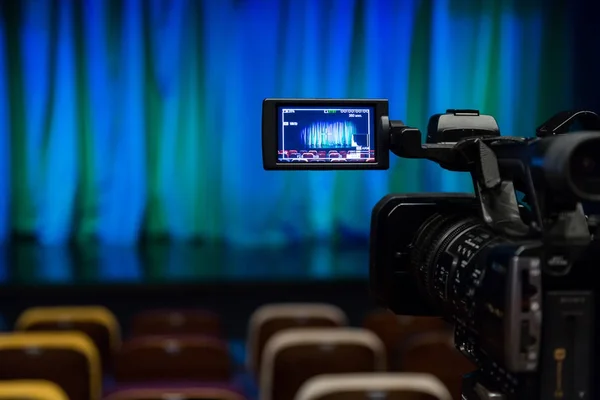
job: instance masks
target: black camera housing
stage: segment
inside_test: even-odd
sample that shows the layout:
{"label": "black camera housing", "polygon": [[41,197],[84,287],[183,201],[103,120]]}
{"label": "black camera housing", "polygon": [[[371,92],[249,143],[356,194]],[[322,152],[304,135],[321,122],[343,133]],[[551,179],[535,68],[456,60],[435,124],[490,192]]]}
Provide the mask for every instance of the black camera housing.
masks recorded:
{"label": "black camera housing", "polygon": [[[388,117],[386,100],[267,99],[263,104],[263,161],[265,169],[386,169],[389,161],[384,157],[369,165],[335,163],[294,165],[278,162],[278,107],[308,105],[313,107],[331,105],[342,107],[374,105],[379,119],[376,131],[378,158],[388,150],[399,157],[431,160],[446,170],[471,173],[475,193],[436,193],[387,195],[374,206],[371,219],[369,273],[371,292],[379,304],[401,315],[441,316],[455,324],[455,347],[478,366],[478,373],[464,379],[463,398],[468,400],[491,398],[505,399],[592,398],[600,392],[592,378],[598,372],[599,346],[594,346],[595,321],[600,319],[595,302],[599,281],[591,278],[600,257],[600,116],[590,111],[570,111],[557,114],[538,128],[535,137],[502,137],[496,120],[475,110],[449,110],[430,119],[425,140],[420,130]],[[557,376],[557,359],[562,362],[561,377]],[[578,124],[583,131],[569,133]]]}
{"label": "black camera housing", "polygon": [[369,262],[369,277],[370,291],[380,305],[400,315],[427,316],[442,316],[441,310],[434,307],[430,302],[422,301],[424,295],[419,290],[417,278],[410,269],[411,246],[418,231],[426,220],[435,213],[465,212],[478,213],[478,202],[473,194],[463,193],[423,193],[421,194],[390,194],[381,199],[373,209],[371,219]]}

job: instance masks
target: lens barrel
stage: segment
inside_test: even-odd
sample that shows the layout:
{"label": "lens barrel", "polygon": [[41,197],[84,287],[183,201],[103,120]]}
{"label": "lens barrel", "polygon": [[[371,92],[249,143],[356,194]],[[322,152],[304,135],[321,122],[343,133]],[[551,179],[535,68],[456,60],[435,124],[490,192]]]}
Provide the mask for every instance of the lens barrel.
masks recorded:
{"label": "lens barrel", "polygon": [[505,240],[495,235],[481,220],[469,215],[436,213],[426,220],[419,230],[413,243],[411,257],[411,267],[422,293],[439,309],[450,319],[466,322],[473,317],[473,305],[475,290],[484,271],[485,263],[478,262],[480,255],[489,245]]}

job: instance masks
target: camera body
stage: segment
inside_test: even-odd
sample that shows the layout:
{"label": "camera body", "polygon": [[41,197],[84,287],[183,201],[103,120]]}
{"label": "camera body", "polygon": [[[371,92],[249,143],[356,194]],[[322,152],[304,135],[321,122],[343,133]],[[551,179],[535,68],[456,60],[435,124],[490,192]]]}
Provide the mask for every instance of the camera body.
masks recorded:
{"label": "camera body", "polygon": [[[466,398],[487,398],[493,394],[509,399],[554,399],[558,379],[563,379],[563,393],[583,395],[591,399],[593,366],[593,327],[597,314],[593,307],[597,283],[591,279],[594,265],[600,259],[597,243],[593,243],[571,264],[566,263],[573,254],[546,247],[542,241],[499,235],[478,217],[479,203],[475,196],[468,194],[426,194],[388,195],[377,203],[372,213],[370,251],[370,291],[379,303],[400,315],[443,316],[455,325],[455,346],[480,368],[477,384],[481,393]],[[563,373],[579,377],[576,383],[556,376],[556,363],[554,351],[564,348],[571,355]],[[573,331],[567,333],[568,326],[577,326]]]}
{"label": "camera body", "polygon": [[[303,132],[317,130],[317,137],[303,142],[309,146],[351,146],[345,152],[363,152],[365,143],[376,144],[374,154],[369,150],[368,162],[355,162],[355,158],[332,161],[342,150],[328,148],[325,153],[315,152],[323,161],[289,162],[289,152],[282,145],[287,134],[283,118],[274,115],[299,100],[267,99],[263,105],[263,161],[266,169],[348,169],[387,168],[388,158],[382,153],[386,148],[399,157],[428,159],[448,170],[472,174],[474,194],[429,193],[388,195],[378,202],[372,213],[370,240],[370,289],[378,303],[401,315],[439,315],[454,323],[456,347],[476,364],[480,370],[464,380],[463,399],[476,399],[591,399],[594,392],[594,322],[597,316],[594,295],[598,285],[591,272],[600,259],[599,223],[600,183],[600,119],[595,113],[584,111],[559,113],[539,127],[532,138],[502,136],[495,120],[474,110],[452,110],[430,117],[424,144],[419,130],[388,118],[381,100],[351,100],[344,106],[362,109],[378,103],[380,112],[371,128],[341,118],[322,121],[318,114],[331,103],[343,109],[343,101],[303,100],[302,106],[316,111],[317,121],[311,121]],[[355,136],[339,139],[339,127]],[[584,127],[582,132],[567,133],[576,123]],[[274,126],[279,127],[276,140],[264,140],[274,137]],[[361,136],[368,131],[369,140]],[[265,119],[275,123],[265,125]]]}

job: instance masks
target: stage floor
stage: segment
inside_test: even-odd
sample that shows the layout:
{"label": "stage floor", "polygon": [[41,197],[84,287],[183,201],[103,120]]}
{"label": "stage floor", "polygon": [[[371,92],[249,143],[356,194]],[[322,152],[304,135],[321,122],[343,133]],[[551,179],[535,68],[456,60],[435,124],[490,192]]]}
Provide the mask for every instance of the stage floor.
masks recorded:
{"label": "stage floor", "polygon": [[221,245],[154,243],[134,248],[103,246],[45,247],[30,243],[21,243],[0,249],[0,286],[85,285],[139,285],[243,282],[247,283],[352,280],[365,280],[368,275],[368,245],[364,243],[343,248],[324,245],[299,245],[280,248],[249,248]]}

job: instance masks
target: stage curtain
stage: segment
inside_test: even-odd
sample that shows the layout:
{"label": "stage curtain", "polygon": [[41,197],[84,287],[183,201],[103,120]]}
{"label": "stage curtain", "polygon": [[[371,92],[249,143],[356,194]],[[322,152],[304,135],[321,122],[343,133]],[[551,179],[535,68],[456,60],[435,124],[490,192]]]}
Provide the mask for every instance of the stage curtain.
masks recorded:
{"label": "stage curtain", "polygon": [[392,159],[392,170],[373,172],[264,172],[261,167],[261,104],[264,97],[389,97],[391,117],[425,129],[429,115],[451,108],[471,108],[495,115],[504,134],[533,135],[536,126],[553,113],[571,106],[570,34],[568,1],[555,1],[548,8],[543,1],[493,0],[480,1],[354,0],[81,0],[23,0],[3,2],[0,26],[0,241],[7,241],[13,233],[31,235],[43,244],[58,245],[74,240],[129,246],[148,236],[181,240],[219,240],[246,245],[279,244],[303,240],[322,240],[368,236],[371,208],[387,192],[471,191],[469,176],[441,170],[438,166],[424,161]]}

